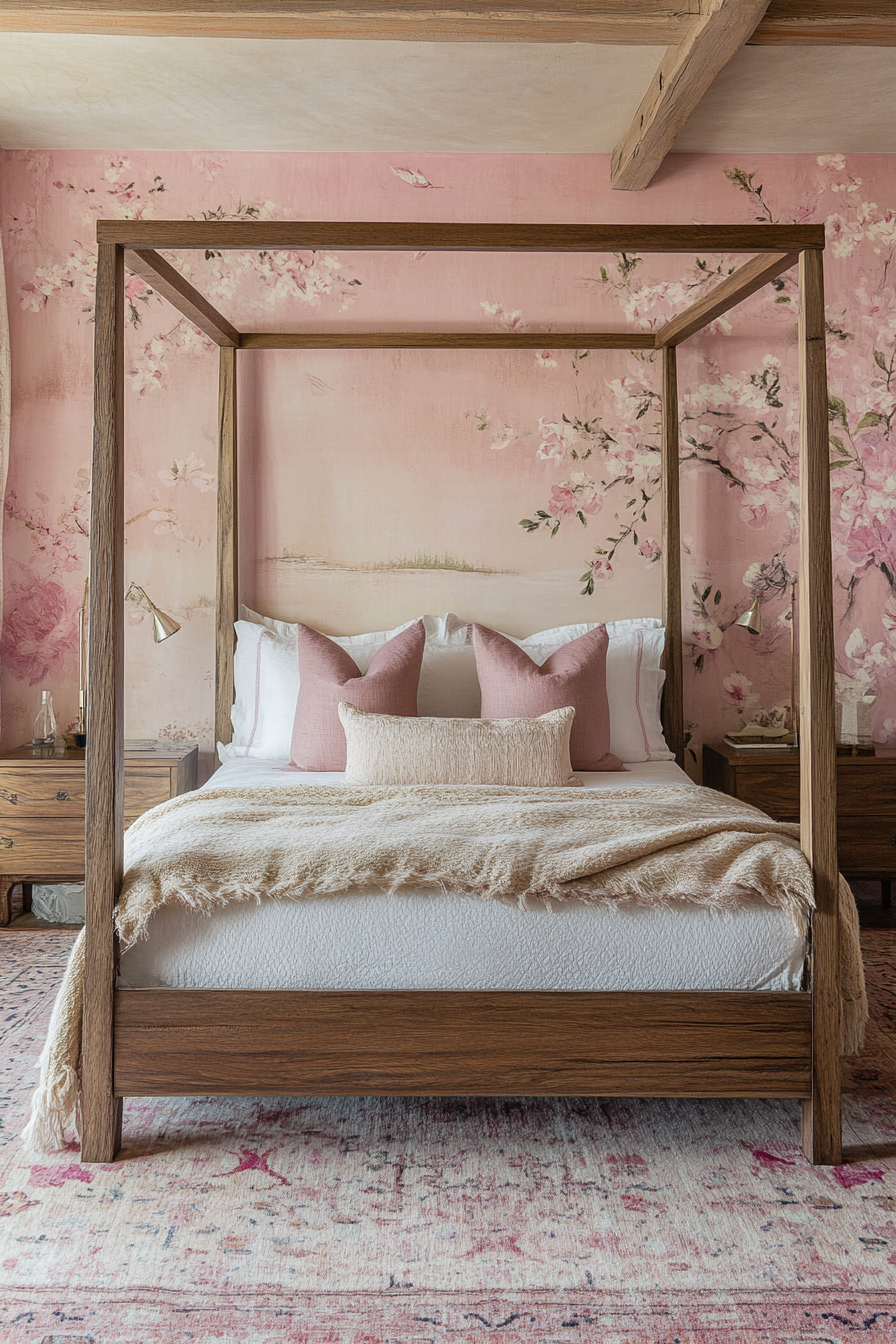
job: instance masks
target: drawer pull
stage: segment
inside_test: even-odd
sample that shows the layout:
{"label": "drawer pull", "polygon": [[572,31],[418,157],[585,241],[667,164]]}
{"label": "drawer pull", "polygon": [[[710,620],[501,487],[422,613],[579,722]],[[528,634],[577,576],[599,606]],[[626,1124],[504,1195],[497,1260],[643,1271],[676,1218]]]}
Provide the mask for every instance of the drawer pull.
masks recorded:
{"label": "drawer pull", "polygon": [[11,849],[14,843],[12,839],[4,836],[0,836],[0,848],[7,849]]}
{"label": "drawer pull", "polygon": [[56,794],[56,800],[60,802],[64,802],[69,801],[70,796],[68,792],[64,790],[59,790]]}

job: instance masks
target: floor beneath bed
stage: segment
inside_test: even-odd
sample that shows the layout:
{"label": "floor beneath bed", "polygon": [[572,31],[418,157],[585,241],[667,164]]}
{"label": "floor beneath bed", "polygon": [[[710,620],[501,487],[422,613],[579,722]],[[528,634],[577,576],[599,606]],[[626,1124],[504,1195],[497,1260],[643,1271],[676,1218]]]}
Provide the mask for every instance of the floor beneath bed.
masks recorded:
{"label": "floor beneath bed", "polygon": [[896,930],[875,928],[862,933],[874,1017],[864,1058],[848,1069],[845,1129],[848,1163],[837,1170],[812,1169],[798,1152],[796,1103],[662,1101],[331,1099],[153,1101],[125,1103],[126,1159],[110,1167],[81,1167],[76,1149],[41,1163],[23,1161],[18,1142],[40,1043],[71,936],[44,932],[0,935],[4,1094],[0,1195],[0,1339],[104,1344],[223,1340],[357,1344],[384,1341],[474,1341],[492,1335],[520,1344],[562,1340],[691,1341],[894,1338],[896,1317]]}

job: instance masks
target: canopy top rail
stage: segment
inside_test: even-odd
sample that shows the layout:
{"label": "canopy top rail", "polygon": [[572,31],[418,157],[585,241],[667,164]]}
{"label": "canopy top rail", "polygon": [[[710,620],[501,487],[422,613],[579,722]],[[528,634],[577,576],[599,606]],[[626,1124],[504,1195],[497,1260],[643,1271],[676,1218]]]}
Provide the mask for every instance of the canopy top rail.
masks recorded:
{"label": "canopy top rail", "polygon": [[[617,349],[661,349],[679,344],[795,265],[801,254],[824,248],[823,225],[671,226],[342,223],[141,220],[97,222],[99,246],[121,249],[126,265],[222,348],[289,349],[433,348],[446,349],[516,349],[539,348]],[[673,254],[688,251],[754,254],[704,295],[655,331],[610,331],[499,333],[447,331],[411,332],[319,332],[242,333],[155,249],[201,248],[207,251],[283,249],[309,250],[318,249],[445,251],[484,250],[499,252],[602,252],[649,251]]]}
{"label": "canopy top rail", "polygon": [[380,251],[615,252],[627,251],[669,253],[696,251],[749,254],[824,249],[823,225],[633,225],[268,221],[99,220],[97,224],[97,241],[122,245],[130,249],[249,250],[338,248],[342,250]]}

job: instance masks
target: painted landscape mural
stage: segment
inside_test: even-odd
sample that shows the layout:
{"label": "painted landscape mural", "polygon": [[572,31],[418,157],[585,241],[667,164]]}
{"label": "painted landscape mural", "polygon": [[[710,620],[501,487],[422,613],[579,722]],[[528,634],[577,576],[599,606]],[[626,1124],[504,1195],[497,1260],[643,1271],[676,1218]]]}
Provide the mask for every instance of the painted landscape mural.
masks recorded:
{"label": "painted landscape mural", "polygon": [[[550,332],[602,326],[641,331],[656,327],[739,264],[735,256],[519,256],[213,251],[170,258],[243,330],[342,326],[545,331],[544,349],[536,352],[243,352],[240,379],[242,588],[246,603],[273,616],[304,619],[334,633],[386,627],[426,611],[456,611],[523,635],[552,624],[660,612],[659,363],[653,352],[554,351]],[[0,182],[13,363],[13,432],[3,531],[5,605],[1,647],[4,743],[26,740],[42,686],[51,688],[64,726],[76,713],[77,629],[87,552],[96,218],[318,218],[599,222],[825,222],[832,502],[838,674],[874,697],[875,736],[896,742],[896,168],[892,156],[674,156],[648,193],[610,193],[604,156],[436,155],[412,162],[383,155],[10,153],[0,158]],[[695,771],[701,744],[786,701],[789,693],[789,582],[797,567],[797,288],[793,271],[680,349],[682,487],[686,614],[686,709]],[[128,735],[212,742],[217,351],[140,279],[128,278],[126,573],[183,626],[178,638],[154,646],[144,611],[128,603]],[[756,638],[733,623],[756,595],[764,599],[764,632]]]}

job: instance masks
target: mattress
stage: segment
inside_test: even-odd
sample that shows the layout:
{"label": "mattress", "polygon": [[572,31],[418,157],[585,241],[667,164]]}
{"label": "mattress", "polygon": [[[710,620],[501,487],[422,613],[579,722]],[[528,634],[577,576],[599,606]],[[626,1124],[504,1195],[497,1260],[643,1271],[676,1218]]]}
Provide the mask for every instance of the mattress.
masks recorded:
{"label": "mattress", "polygon": [[[147,937],[121,956],[119,987],[386,990],[791,990],[800,988],[806,948],[786,914],[759,901],[725,912],[685,902],[670,910],[621,900],[610,907],[554,901],[545,909],[523,910],[467,895],[424,890],[391,894],[372,889],[309,902],[272,901],[228,906],[208,916],[182,907],[162,909],[152,917]],[[289,786],[299,782],[340,784],[342,775],[285,773],[277,762],[238,758],[223,765],[204,787]],[[586,788],[682,786],[684,806],[695,787],[674,761],[629,765],[627,774],[581,774]]]}

